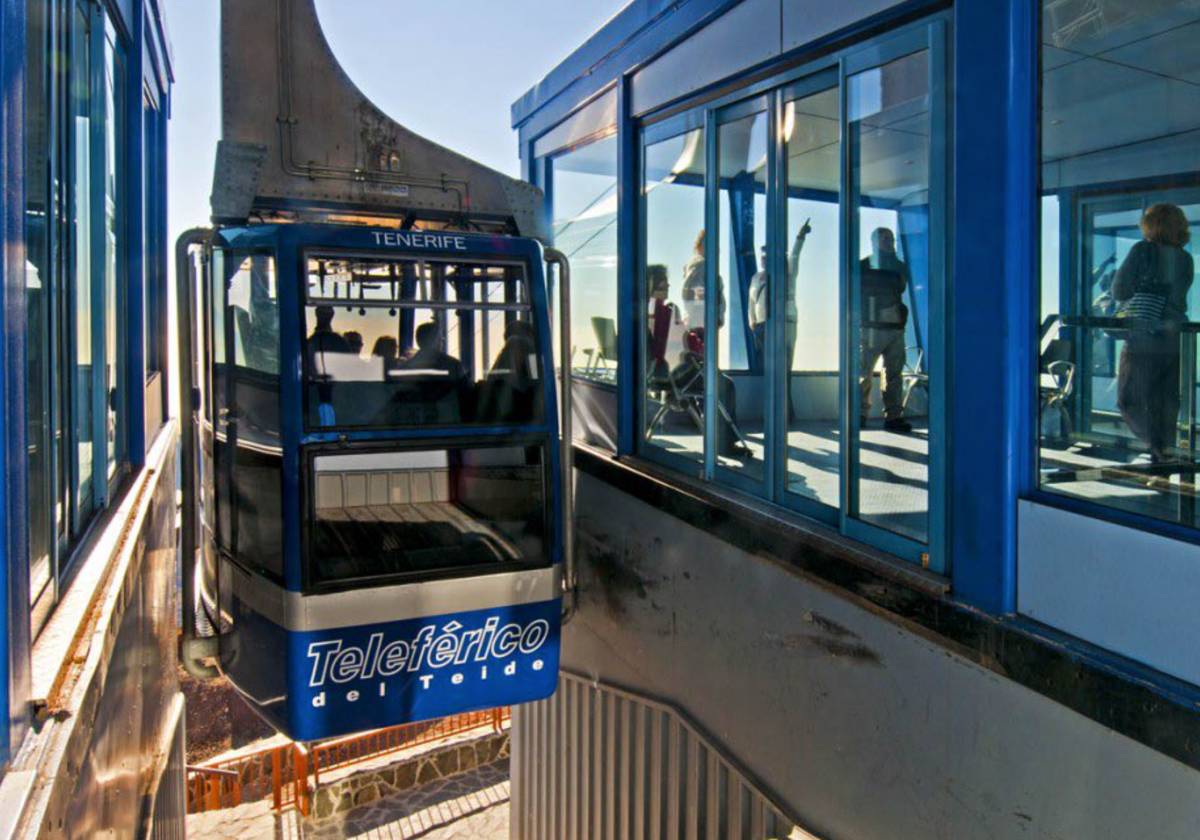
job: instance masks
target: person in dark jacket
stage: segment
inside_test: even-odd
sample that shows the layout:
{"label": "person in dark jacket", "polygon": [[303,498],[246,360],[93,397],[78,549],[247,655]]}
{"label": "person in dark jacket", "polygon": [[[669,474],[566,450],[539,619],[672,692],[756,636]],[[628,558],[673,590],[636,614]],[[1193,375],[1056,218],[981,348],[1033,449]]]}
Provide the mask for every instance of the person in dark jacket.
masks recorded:
{"label": "person in dark jacket", "polygon": [[1187,296],[1194,277],[1194,259],[1183,248],[1191,240],[1188,221],[1180,206],[1158,202],[1144,212],[1140,224],[1143,240],[1135,244],[1115,274],[1111,287],[1112,297],[1126,308],[1130,326],[1126,333],[1118,370],[1118,407],[1129,428],[1148,448],[1153,462],[1158,463],[1168,460],[1168,452],[1175,446],[1180,406],[1180,327],[1187,319]]}
{"label": "person in dark jacket", "polygon": [[860,262],[860,301],[861,305],[859,378],[861,425],[867,424],[873,376],[876,365],[882,357],[885,377],[883,395],[886,430],[902,433],[911,432],[912,426],[904,417],[903,392],[903,370],[906,360],[906,333],[908,310],[903,300],[910,278],[908,266],[898,258],[894,232],[887,228],[878,228],[871,235],[873,253]]}

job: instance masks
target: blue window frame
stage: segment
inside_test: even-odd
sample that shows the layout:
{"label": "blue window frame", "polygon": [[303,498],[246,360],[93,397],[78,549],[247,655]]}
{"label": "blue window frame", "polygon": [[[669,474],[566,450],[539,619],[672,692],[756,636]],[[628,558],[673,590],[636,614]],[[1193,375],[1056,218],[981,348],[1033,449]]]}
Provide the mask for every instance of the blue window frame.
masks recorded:
{"label": "blue window frame", "polygon": [[944,394],[947,108],[944,80],[946,31],[940,16],[663,119],[647,118],[640,131],[637,288],[638,349],[635,451],[647,458],[786,507],[838,527],[842,533],[938,571],[947,571],[943,485],[945,469]]}

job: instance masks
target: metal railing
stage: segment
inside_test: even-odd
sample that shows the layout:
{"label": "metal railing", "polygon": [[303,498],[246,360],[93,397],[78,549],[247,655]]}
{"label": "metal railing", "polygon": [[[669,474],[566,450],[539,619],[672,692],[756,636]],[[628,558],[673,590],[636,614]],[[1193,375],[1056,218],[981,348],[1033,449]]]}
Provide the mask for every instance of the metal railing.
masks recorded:
{"label": "metal railing", "polygon": [[554,697],[519,707],[513,721],[511,820],[513,840],[622,840],[629,837],[639,840],[767,840],[816,837],[800,827],[799,820],[695,722],[674,706],[563,671]]}
{"label": "metal railing", "polygon": [[242,801],[241,775],[238,771],[211,767],[187,765],[188,813],[196,813],[210,811],[240,805]]}
{"label": "metal railing", "polygon": [[312,747],[311,762],[314,781],[319,783],[320,774],[370,761],[377,758],[485,727],[490,727],[498,733],[512,714],[508,706],[495,709],[453,716],[429,722],[404,725],[320,743]]}
{"label": "metal railing", "polygon": [[320,784],[321,774],[357,765],[408,749],[485,728],[499,733],[512,715],[508,706],[495,709],[452,716],[432,721],[391,727],[309,745],[292,742],[197,766],[188,766],[188,813],[198,813],[239,806],[245,802],[270,798],[275,811],[294,809],[304,816],[309,816],[315,787]]}

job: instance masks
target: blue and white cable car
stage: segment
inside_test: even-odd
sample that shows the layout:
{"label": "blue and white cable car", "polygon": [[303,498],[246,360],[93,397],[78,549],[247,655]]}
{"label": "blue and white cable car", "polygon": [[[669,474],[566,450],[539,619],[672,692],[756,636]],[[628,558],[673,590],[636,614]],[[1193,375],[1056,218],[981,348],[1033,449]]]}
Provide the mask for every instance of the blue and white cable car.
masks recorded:
{"label": "blue and white cable car", "polygon": [[257,711],[286,736],[304,741],[549,697],[556,688],[564,584],[564,473],[544,262],[547,255],[535,240],[520,237],[326,224],[266,224],[219,229],[206,239],[192,302],[197,366],[183,359],[184,376],[195,369],[193,412],[183,423],[195,431],[199,493],[199,601],[219,637],[214,651],[221,670]]}

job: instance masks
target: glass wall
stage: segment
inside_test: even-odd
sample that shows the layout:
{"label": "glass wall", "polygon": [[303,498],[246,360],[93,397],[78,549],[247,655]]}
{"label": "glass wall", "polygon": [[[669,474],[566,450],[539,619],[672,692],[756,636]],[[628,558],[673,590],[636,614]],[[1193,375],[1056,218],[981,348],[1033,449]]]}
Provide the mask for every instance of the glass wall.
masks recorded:
{"label": "glass wall", "polygon": [[73,326],[70,347],[70,404],[72,416],[74,515],[72,519],[72,534],[79,536],[95,510],[94,472],[95,432],[94,394],[96,390],[93,366],[95,352],[93,306],[95,295],[92,280],[94,267],[99,275],[103,266],[93,266],[92,131],[91,35],[94,15],[88,5],[76,2],[70,12],[69,119],[70,167],[69,171],[71,228],[67,232],[71,247],[71,269],[68,273],[71,306],[68,310]]}
{"label": "glass wall", "polygon": [[126,215],[127,143],[125,45],[105,8],[95,0],[25,0],[27,28],[25,111],[27,355],[26,375],[31,602],[42,604],[34,612],[35,632],[58,593],[55,585],[99,512],[116,495],[126,462],[127,395],[125,361]]}
{"label": "glass wall", "polygon": [[641,452],[651,458],[814,517],[899,556],[944,570],[943,558],[931,559],[935,521],[930,513],[939,454],[930,446],[942,423],[933,399],[941,372],[936,326],[942,316],[942,261],[941,128],[946,103],[935,95],[941,28],[919,26],[741,101],[734,95],[643,129],[641,276],[644,322]]}
{"label": "glass wall", "polygon": [[847,115],[852,213],[850,251],[852,344],[850,357],[854,390],[850,468],[855,484],[850,495],[851,515],[920,542],[927,542],[929,499],[929,384],[931,358],[927,346],[929,317],[931,85],[928,51],[921,51],[851,76],[848,80]]}
{"label": "glass wall", "polygon": [[53,151],[50,144],[52,76],[49,39],[52,31],[49,2],[32,0],[27,5],[27,55],[25,128],[28,148],[25,159],[26,211],[25,215],[27,340],[26,344],[28,536],[29,540],[31,603],[36,602],[51,582],[55,508],[52,415],[53,392],[51,382],[52,348],[50,307],[51,261],[51,234],[49,228],[52,211],[51,171]]}
{"label": "glass wall", "polygon": [[786,421],[786,492],[836,510],[840,499],[841,451],[840,371],[841,321],[841,228],[840,217],[842,160],[840,90],[836,85],[811,92],[811,85],[790,93],[784,107],[783,131],[786,196],[785,215],[786,281],[781,292],[785,301],[784,336],[777,348],[783,359],[783,397]]}
{"label": "glass wall", "polygon": [[107,478],[112,479],[124,454],[124,404],[125,400],[124,329],[123,309],[124,305],[124,185],[125,167],[117,164],[125,159],[125,83],[124,60],[111,20],[106,19],[104,50],[105,100],[104,167],[104,235],[105,239],[104,278],[106,419],[105,429]]}
{"label": "glass wall", "polygon": [[764,360],[767,349],[771,290],[767,260],[767,203],[769,131],[770,120],[764,99],[737,108],[720,123],[717,134],[718,186],[718,215],[717,272],[709,286],[716,299],[716,390],[715,394],[716,460],[723,473],[761,492],[765,479],[764,460],[768,414],[774,402],[768,397]]}
{"label": "glass wall", "polygon": [[570,362],[574,386],[574,435],[589,444],[616,449],[616,387],[618,383],[617,331],[617,139],[614,134],[547,160],[546,178],[551,199],[552,234],[555,247],[569,258],[572,271],[571,308],[572,344]]}
{"label": "glass wall", "polygon": [[[705,356],[706,295],[708,291],[705,226],[705,130],[693,128],[645,145],[643,162],[642,205],[644,259],[641,286],[644,296],[646,342],[642,347],[642,432],[646,445],[689,463],[703,464],[705,456],[705,417],[706,405]],[[713,306],[718,320],[724,317],[719,295]]]}
{"label": "glass wall", "polygon": [[1193,238],[1200,233],[1200,97],[1197,93],[1195,56],[1200,48],[1200,5],[1194,0],[1106,2],[1104,14],[1085,14],[1083,4],[1042,3],[1041,224],[1041,310],[1038,352],[1039,479],[1042,490],[1082,503],[1196,528],[1196,446],[1200,312]]}

